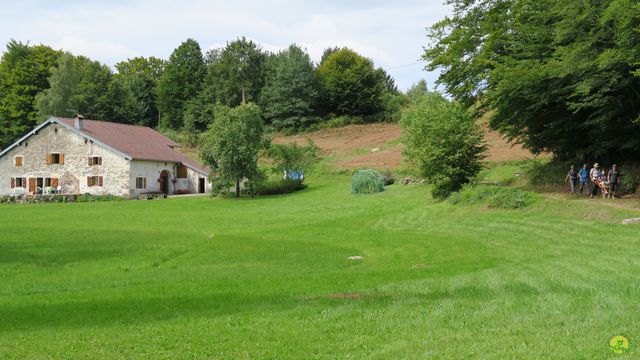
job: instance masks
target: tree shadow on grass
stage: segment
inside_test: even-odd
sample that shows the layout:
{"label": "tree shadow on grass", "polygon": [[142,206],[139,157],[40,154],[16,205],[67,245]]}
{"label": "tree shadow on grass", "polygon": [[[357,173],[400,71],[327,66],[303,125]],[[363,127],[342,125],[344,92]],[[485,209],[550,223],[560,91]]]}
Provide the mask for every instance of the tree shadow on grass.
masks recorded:
{"label": "tree shadow on grass", "polygon": [[142,324],[157,321],[164,321],[184,317],[214,317],[249,311],[275,311],[291,305],[295,305],[295,301],[281,296],[271,295],[250,296],[238,293],[219,293],[215,294],[192,296],[188,295],[160,297],[137,297],[133,296],[116,299],[92,298],[94,299],[68,301],[63,303],[34,303],[0,307],[0,333],[18,331],[63,328],[75,328],[107,326],[114,324],[127,325]]}

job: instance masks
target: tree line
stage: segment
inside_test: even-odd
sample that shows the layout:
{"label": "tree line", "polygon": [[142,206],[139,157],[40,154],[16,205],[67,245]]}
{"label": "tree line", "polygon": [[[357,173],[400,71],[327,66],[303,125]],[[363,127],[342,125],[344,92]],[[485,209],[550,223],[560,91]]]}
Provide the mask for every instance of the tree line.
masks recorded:
{"label": "tree line", "polygon": [[424,56],[430,70],[443,70],[439,80],[449,94],[470,108],[491,113],[490,126],[524,145],[535,153],[550,152],[562,160],[638,161],[640,157],[640,28],[640,4],[635,0],[596,1],[592,0],[448,0],[454,14],[431,26],[429,34],[433,42],[426,49]]}
{"label": "tree line", "polygon": [[334,47],[325,50],[319,63],[314,63],[304,49],[294,44],[276,53],[267,52],[254,42],[243,37],[227,43],[224,47],[203,52],[197,41],[188,39],[178,46],[167,60],[151,57],[135,57],[115,64],[115,71],[95,60],[54,49],[45,45],[32,45],[13,40],[8,43],[0,61],[0,148],[8,145],[48,116],[70,116],[81,112],[85,117],[197,134],[206,131],[216,115],[216,107],[221,105],[232,108],[244,103],[253,103],[259,106],[266,125],[272,128],[297,130],[340,116],[356,118],[362,122],[384,120],[395,116],[398,110],[406,101],[406,96],[398,91],[393,79],[383,69],[375,67],[372,61],[350,49]]}

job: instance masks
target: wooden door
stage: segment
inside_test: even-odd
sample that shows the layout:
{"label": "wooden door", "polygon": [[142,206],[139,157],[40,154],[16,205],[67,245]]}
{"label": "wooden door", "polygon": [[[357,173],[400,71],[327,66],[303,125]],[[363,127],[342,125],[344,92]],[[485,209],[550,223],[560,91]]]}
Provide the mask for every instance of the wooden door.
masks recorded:
{"label": "wooden door", "polygon": [[31,193],[35,193],[36,191],[36,178],[29,178],[29,192]]}

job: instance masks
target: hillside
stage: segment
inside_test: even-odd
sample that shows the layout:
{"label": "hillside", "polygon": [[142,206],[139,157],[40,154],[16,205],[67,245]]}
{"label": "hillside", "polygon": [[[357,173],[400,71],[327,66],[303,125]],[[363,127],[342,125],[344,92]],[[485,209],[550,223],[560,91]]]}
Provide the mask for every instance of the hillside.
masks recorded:
{"label": "hillside", "polygon": [[[303,142],[308,138],[315,142],[322,150],[323,156],[328,157],[336,169],[377,168],[385,168],[396,169],[402,167],[403,162],[401,138],[402,130],[397,124],[369,124],[365,125],[352,125],[340,128],[332,128],[306,134],[287,136],[275,136],[273,140],[276,143]],[[481,121],[481,126],[485,134],[485,139],[489,147],[486,162],[515,161],[533,158],[535,156],[518,144],[511,144],[498,133],[489,129],[485,121]]]}

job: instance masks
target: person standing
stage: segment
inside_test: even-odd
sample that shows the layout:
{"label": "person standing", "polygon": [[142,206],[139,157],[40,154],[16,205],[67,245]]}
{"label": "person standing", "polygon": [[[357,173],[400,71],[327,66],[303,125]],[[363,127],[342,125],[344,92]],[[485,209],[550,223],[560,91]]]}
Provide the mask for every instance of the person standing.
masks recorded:
{"label": "person standing", "polygon": [[569,181],[570,189],[570,193],[573,197],[575,195],[576,191],[575,192],[577,178],[577,174],[575,170],[573,165],[571,165],[565,179],[565,183]]}
{"label": "person standing", "polygon": [[615,198],[619,182],[619,179],[620,175],[618,171],[617,166],[618,165],[614,164],[611,169],[608,173],[607,179],[609,183],[609,198]]}
{"label": "person standing", "polygon": [[599,184],[601,174],[598,163],[595,163],[593,167],[590,171],[589,176],[593,186],[590,196],[593,197],[597,196],[598,194],[599,187],[598,182]]}
{"label": "person standing", "polygon": [[583,194],[583,191],[587,191],[588,193],[587,186],[589,179],[589,174],[588,165],[584,163],[578,174],[579,175],[580,187],[580,194]]}

